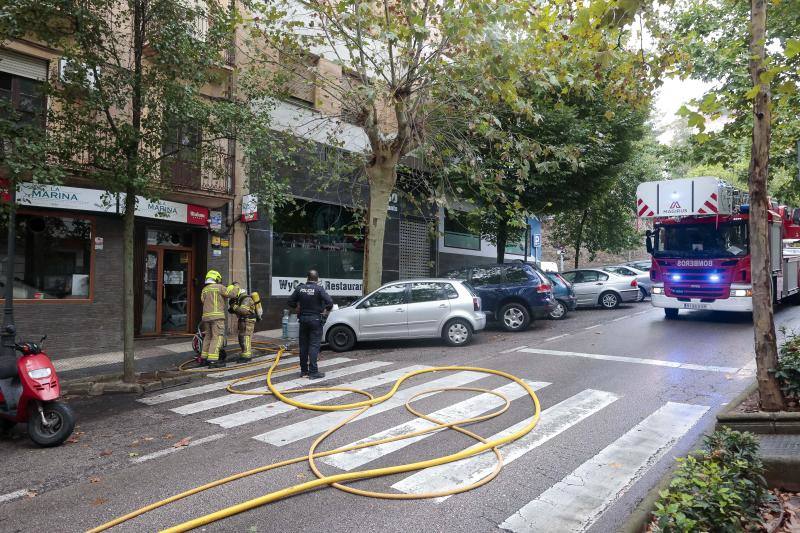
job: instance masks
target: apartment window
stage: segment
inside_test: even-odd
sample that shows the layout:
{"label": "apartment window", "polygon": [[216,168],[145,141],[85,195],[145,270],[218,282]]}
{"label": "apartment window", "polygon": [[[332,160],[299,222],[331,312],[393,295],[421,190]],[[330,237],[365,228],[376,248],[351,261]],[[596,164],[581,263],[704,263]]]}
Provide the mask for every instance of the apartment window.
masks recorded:
{"label": "apartment window", "polygon": [[481,250],[481,236],[471,232],[467,225],[466,218],[466,213],[446,209],[444,212],[444,246],[454,248],[458,248],[472,250]]}
{"label": "apartment window", "polygon": [[10,119],[20,124],[29,124],[43,123],[45,107],[45,101],[42,91],[42,82],[32,79],[23,77],[6,72],[0,72],[0,118]]}
{"label": "apartment window", "polygon": [[[93,224],[91,220],[75,216],[46,216],[35,214],[19,214],[17,218],[16,239],[16,254],[13,262],[14,282],[13,292],[15,299],[42,300],[65,300],[86,299],[90,297],[92,258]],[[9,264],[7,253],[7,228],[0,228],[0,286],[4,285]]]}
{"label": "apartment window", "polygon": [[170,127],[167,133],[163,147],[167,169],[171,175],[171,181],[173,185],[199,189],[201,170],[201,132],[197,127],[186,123],[177,123]]}

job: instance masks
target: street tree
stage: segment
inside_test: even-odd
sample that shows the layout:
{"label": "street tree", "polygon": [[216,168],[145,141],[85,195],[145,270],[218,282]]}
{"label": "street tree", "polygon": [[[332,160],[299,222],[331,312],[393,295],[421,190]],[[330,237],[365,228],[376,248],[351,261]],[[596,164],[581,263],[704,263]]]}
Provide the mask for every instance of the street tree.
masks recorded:
{"label": "street tree", "polygon": [[[124,381],[134,381],[134,223],[138,196],[157,201],[176,185],[177,168],[190,168],[205,179],[224,183],[228,172],[227,143],[237,139],[251,165],[256,167],[254,158],[272,151],[266,145],[271,137],[266,115],[254,111],[242,96],[231,98],[225,55],[230,51],[238,14],[217,2],[187,4],[170,0],[86,0],[20,0],[5,7],[0,23],[0,40],[18,37],[31,38],[58,51],[59,72],[46,83],[43,91],[49,99],[46,133],[52,158],[48,161],[119,197],[123,206],[124,244],[122,302],[123,320]],[[278,193],[279,187],[264,185],[265,190]],[[270,175],[262,170],[260,175],[266,183]]]}

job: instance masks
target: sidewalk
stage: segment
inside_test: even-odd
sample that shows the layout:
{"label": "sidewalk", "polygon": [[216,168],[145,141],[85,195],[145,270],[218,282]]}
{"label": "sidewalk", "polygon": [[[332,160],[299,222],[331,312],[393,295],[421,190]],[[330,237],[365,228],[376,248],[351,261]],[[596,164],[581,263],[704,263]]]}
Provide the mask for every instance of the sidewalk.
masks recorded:
{"label": "sidewalk", "polygon": [[[191,342],[192,336],[164,337],[150,339],[135,339],[135,356],[137,372],[148,372],[158,370],[174,369],[180,363],[194,356]],[[117,373],[122,371],[123,351],[115,351],[61,359],[54,359],[53,363],[61,379],[68,380],[83,378],[92,376]],[[281,329],[258,332],[254,334],[254,340],[269,340],[279,343],[289,342],[281,339]],[[228,340],[229,345],[238,347],[238,341],[234,338]]]}

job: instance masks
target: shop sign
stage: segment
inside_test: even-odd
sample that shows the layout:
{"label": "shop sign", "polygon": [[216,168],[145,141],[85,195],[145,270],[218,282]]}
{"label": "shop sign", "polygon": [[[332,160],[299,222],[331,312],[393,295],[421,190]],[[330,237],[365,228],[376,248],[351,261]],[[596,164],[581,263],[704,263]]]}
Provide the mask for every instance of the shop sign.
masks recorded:
{"label": "shop sign", "polygon": [[212,257],[220,257],[222,254],[222,250],[219,248],[214,248],[216,249],[212,249]]}
{"label": "shop sign", "polygon": [[387,208],[387,211],[397,213],[399,213],[399,196],[397,192],[392,192],[390,195]]}
{"label": "shop sign", "polygon": [[533,247],[537,248],[541,246],[541,234],[535,233],[537,234],[533,234]]}
{"label": "shop sign", "polygon": [[[21,183],[17,193],[17,204],[51,208],[115,213],[117,209],[116,195],[104,191],[56,185],[45,185],[29,183]],[[3,184],[7,189],[7,181]]]}
{"label": "shop sign", "polygon": [[[320,283],[331,296],[361,296],[363,293],[363,281],[360,279],[351,279],[321,278]],[[306,282],[306,278],[278,276],[273,275],[272,280],[272,290],[271,294],[275,296],[289,296],[299,284]]]}
{"label": "shop sign", "polygon": [[221,246],[221,237],[218,235],[212,235],[211,240],[211,245],[217,247]]}
{"label": "shop sign", "polygon": [[[162,200],[152,201],[140,196],[137,196],[136,216],[168,221],[183,222],[187,222],[187,204],[180,203]],[[121,195],[121,202],[123,201]]]}
{"label": "shop sign", "polygon": [[210,229],[215,231],[222,229],[222,211],[210,211]]}
{"label": "shop sign", "polygon": [[221,247],[226,248],[230,246],[230,242],[229,239],[221,239],[220,244]]}
{"label": "shop sign", "polygon": [[99,236],[94,238],[94,249],[97,250],[103,250],[104,248],[104,238]]}
{"label": "shop sign", "polygon": [[257,210],[258,206],[258,200],[257,196],[252,194],[248,194],[243,197],[242,206],[242,222],[252,222],[258,220],[258,214]]}
{"label": "shop sign", "polygon": [[187,218],[186,222],[193,225],[206,226],[209,222],[209,210],[205,207],[188,204],[187,209]]}

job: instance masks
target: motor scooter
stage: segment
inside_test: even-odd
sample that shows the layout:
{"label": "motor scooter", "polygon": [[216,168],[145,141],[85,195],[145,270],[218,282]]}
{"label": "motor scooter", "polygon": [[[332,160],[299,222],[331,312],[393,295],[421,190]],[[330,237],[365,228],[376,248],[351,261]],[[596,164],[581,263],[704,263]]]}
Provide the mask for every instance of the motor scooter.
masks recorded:
{"label": "motor scooter", "polygon": [[[204,333],[202,329],[202,322],[197,327],[196,332],[193,336],[192,341],[192,348],[195,353],[195,362],[202,367],[206,362],[201,358],[202,346],[204,337]],[[220,348],[219,361],[222,366],[225,366],[227,357],[227,353],[225,348],[227,345],[227,335],[223,341],[223,347]]]}
{"label": "motor scooter", "polygon": [[43,336],[39,343],[28,342],[14,343],[15,350],[21,353],[16,362],[16,367],[11,366],[5,375],[0,375],[0,426],[9,429],[19,423],[27,423],[28,434],[33,442],[44,447],[56,446],[62,443],[72,434],[75,424],[75,417],[71,409],[58,399],[60,395],[60,384],[54,367],[50,359],[42,350],[42,344],[47,336]]}

